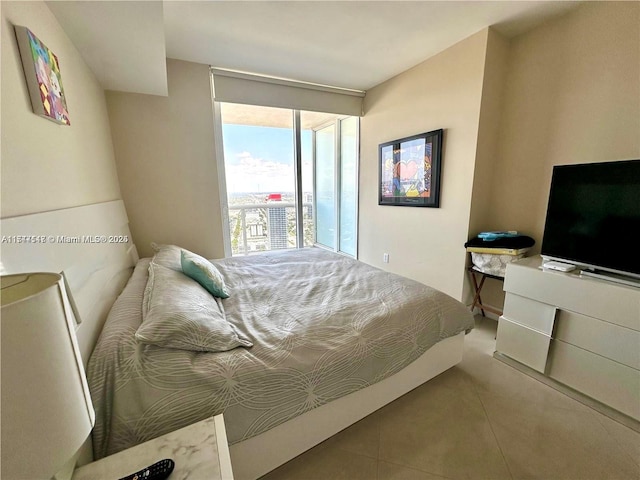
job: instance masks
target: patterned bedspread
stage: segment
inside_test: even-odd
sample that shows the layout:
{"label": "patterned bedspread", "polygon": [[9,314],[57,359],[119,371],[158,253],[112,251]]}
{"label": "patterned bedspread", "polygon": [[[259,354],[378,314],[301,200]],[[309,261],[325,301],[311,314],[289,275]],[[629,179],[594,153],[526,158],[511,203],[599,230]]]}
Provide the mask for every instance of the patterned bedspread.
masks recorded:
{"label": "patterned bedspread", "polygon": [[307,411],[377,382],[399,371],[440,340],[473,328],[473,317],[464,305],[443,293],[419,283],[369,266],[361,262],[315,248],[212,261],[224,276],[232,295],[223,302],[227,320],[253,342],[253,347],[217,353],[185,351],[137,343],[133,335],[142,321],[141,305],[148,274],[149,259],[140,260],[129,282],[113,307],[89,363],[87,372],[96,414],[93,442],[96,459],[223,412],[230,445],[252,437]]}

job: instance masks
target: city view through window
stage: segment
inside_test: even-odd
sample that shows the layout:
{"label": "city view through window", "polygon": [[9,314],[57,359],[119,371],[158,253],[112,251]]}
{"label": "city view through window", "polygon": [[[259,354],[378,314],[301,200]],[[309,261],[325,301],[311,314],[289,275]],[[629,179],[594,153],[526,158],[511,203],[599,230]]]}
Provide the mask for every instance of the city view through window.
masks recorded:
{"label": "city view through window", "polygon": [[[298,247],[297,234],[295,186],[294,116],[292,110],[257,106],[222,103],[221,109],[230,242],[233,256],[277,249],[294,248]],[[324,182],[329,188],[314,186],[314,144],[316,149],[316,162],[322,153],[318,145],[326,146],[326,142],[314,140],[314,134],[327,125],[335,125],[337,115],[309,112],[300,112],[301,165],[303,237],[302,246],[312,246],[316,237],[332,237],[336,235],[334,181]],[[324,163],[332,163],[335,158],[335,149],[328,158]],[[322,232],[316,232],[314,221],[322,228]],[[314,190],[319,197],[314,203]],[[320,210],[314,215],[314,205]]]}
{"label": "city view through window", "polygon": [[[230,239],[233,255],[285,248],[296,248],[297,242],[295,191],[293,111],[287,109],[231,104],[221,104]],[[312,131],[307,129],[301,132],[303,168],[303,199],[305,203],[304,216],[304,246],[313,245],[314,239],[313,221],[312,146]]]}

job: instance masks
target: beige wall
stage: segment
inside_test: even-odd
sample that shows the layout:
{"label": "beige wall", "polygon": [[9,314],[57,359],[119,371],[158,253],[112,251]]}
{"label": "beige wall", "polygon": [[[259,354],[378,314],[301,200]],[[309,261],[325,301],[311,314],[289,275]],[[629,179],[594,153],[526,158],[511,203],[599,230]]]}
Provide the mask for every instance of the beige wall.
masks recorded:
{"label": "beige wall", "polygon": [[[562,164],[640,158],[640,5],[636,2],[587,2],[576,9],[508,42],[489,28],[367,92],[361,137],[360,197],[360,258],[365,262],[403,274],[433,286],[469,302],[469,282],[464,273],[465,254],[461,244],[482,230],[514,229],[536,238],[535,254],[541,245],[552,166]],[[440,209],[385,207],[377,206],[377,145],[385,141],[441,127],[446,129],[443,163],[442,205]],[[501,282],[489,281],[482,292],[484,302],[500,307],[504,299]],[[383,252],[390,253],[390,264],[382,264]]]}
{"label": "beige wall", "polygon": [[[493,190],[500,187],[494,181],[499,147],[501,122],[504,94],[508,64],[509,41],[490,28],[487,47],[480,114],[478,139],[474,172],[470,219],[468,237],[472,237],[483,231],[497,230],[498,221],[491,211],[491,200]],[[504,301],[504,294],[502,290],[502,282],[492,279],[486,279],[482,300],[486,305],[502,305]],[[471,279],[467,276],[463,298],[466,302],[471,303],[473,289],[471,283]]]}
{"label": "beige wall", "polygon": [[106,92],[117,166],[123,198],[129,215],[131,230],[141,256],[152,256],[151,242],[176,244],[210,258],[224,257],[222,225],[213,132],[213,115],[208,66],[189,62],[167,60],[169,97],[113,92]]}
{"label": "beige wall", "polygon": [[[486,224],[489,229],[516,229],[536,239],[535,253],[540,251],[553,165],[640,158],[640,2],[587,2],[566,15],[512,40],[509,54],[507,79],[500,132],[498,164],[493,170],[493,193],[488,212],[493,222]],[[487,285],[482,298],[489,304],[502,306],[501,285]]]}
{"label": "beige wall", "polygon": [[[465,267],[466,255],[464,245],[468,238],[471,202],[486,51],[489,31],[485,29],[413,68],[369,90],[365,98],[365,114],[361,121],[361,148],[359,194],[359,256],[362,261],[409,277],[441,290],[458,299],[462,299],[465,282]],[[385,206],[378,206],[378,145],[384,142],[440,128],[445,129],[444,140],[440,208],[420,208]],[[384,264],[382,260],[384,252],[389,253],[389,264]]]}
{"label": "beige wall", "polygon": [[[115,165],[104,92],[93,75],[44,2],[11,2],[1,1],[1,100],[1,214],[2,218],[120,199],[120,193]],[[13,28],[14,24],[28,27],[58,56],[71,124],[70,126],[61,126],[34,114],[32,109]]]}
{"label": "beige wall", "polygon": [[490,211],[492,192],[496,187],[494,183],[496,160],[499,148],[501,119],[503,107],[503,101],[507,70],[507,63],[509,51],[509,41],[492,29],[489,29],[486,53],[479,120],[478,137],[473,179],[472,199],[469,226],[469,232],[472,236],[482,231],[493,230],[496,220]]}
{"label": "beige wall", "polygon": [[535,237],[539,249],[542,237],[552,169],[553,165],[640,158],[640,2],[588,2],[563,17],[512,41],[501,137],[499,162],[494,181],[502,187],[494,189],[491,211],[499,221],[496,227],[521,230]]}

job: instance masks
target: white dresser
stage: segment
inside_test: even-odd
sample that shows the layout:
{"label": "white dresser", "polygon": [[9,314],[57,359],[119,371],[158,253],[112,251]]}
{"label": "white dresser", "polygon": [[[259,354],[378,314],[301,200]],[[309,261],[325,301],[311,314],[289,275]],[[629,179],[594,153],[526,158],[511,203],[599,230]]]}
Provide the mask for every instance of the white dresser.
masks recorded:
{"label": "white dresser", "polygon": [[578,392],[636,421],[640,421],[640,289],[597,279],[580,276],[578,270],[567,273],[541,270],[542,258],[538,256],[522,259],[507,266],[504,288],[506,295],[503,315],[499,319],[495,357],[504,360],[515,360],[514,366],[523,365],[558,383]]}

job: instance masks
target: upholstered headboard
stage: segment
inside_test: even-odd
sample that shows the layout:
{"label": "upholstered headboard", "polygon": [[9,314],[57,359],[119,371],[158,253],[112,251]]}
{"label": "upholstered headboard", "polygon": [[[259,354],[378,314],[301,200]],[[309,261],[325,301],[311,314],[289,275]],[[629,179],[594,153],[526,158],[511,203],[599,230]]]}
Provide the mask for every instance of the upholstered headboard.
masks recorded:
{"label": "upholstered headboard", "polygon": [[130,234],[127,214],[121,199],[97,204],[2,219],[0,223],[2,239],[0,254],[3,274],[30,272],[63,272],[80,322],[77,328],[78,341],[85,366],[97,340],[109,310],[130,276],[138,256]]}

